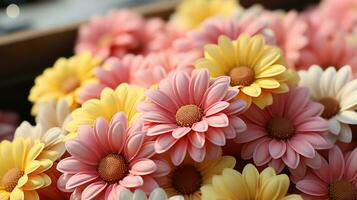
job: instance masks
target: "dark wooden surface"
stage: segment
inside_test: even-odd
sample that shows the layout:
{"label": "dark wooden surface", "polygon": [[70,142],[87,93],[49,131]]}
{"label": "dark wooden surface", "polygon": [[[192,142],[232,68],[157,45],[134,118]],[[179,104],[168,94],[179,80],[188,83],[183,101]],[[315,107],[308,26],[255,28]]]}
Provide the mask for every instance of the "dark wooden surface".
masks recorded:
{"label": "dark wooden surface", "polygon": [[[29,31],[8,35],[0,38],[0,110],[14,110],[20,113],[22,119],[33,121],[30,113],[31,105],[27,98],[30,89],[34,83],[34,80],[37,75],[41,74],[44,69],[51,66],[59,57],[67,57],[72,55],[77,32],[78,24],[75,24],[48,30],[34,31]],[[172,13],[174,8],[178,1],[174,0],[147,6],[133,8],[147,17],[156,16],[166,18]],[[263,3],[266,7],[274,9],[281,8],[300,8],[312,2],[311,0],[258,0],[254,1],[250,0],[240,0],[242,5],[247,6],[253,3]]]}

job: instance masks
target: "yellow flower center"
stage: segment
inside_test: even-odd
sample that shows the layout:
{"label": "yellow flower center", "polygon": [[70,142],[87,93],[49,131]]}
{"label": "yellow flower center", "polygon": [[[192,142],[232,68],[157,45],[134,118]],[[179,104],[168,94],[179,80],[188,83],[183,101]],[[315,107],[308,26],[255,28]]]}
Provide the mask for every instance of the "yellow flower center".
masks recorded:
{"label": "yellow flower center", "polygon": [[270,137],[274,139],[285,140],[289,139],[293,136],[295,132],[295,128],[292,122],[288,119],[281,117],[274,117],[268,121],[266,128],[269,136]]}
{"label": "yellow flower center", "polygon": [[329,184],[329,188],[328,193],[329,200],[356,200],[357,198],[357,188],[353,188],[355,187],[349,182],[344,180],[339,180]]}
{"label": "yellow flower center", "polygon": [[201,186],[202,182],[202,176],[200,172],[193,166],[189,165],[185,165],[178,167],[175,171],[172,178],[172,184],[175,190],[181,194],[186,195],[191,194],[199,190]]}
{"label": "yellow flower center", "polygon": [[10,192],[15,188],[18,183],[19,180],[24,174],[25,173],[17,168],[13,168],[11,169],[5,173],[1,180],[1,184],[4,188],[6,191]]}
{"label": "yellow flower center", "polygon": [[104,47],[108,46],[112,43],[113,39],[113,37],[109,34],[105,34],[101,36],[98,41],[97,44],[100,47]]}
{"label": "yellow flower center", "polygon": [[66,93],[69,93],[73,91],[80,86],[80,80],[79,82],[78,78],[74,77],[71,77],[67,79],[62,83],[61,88],[61,90]]}
{"label": "yellow flower center", "polygon": [[127,175],[129,171],[129,167],[125,159],[122,155],[116,154],[109,154],[100,161],[99,165],[97,170],[101,179],[109,183],[113,183],[118,181],[122,179]]}
{"label": "yellow flower center", "polygon": [[251,68],[244,66],[240,66],[233,68],[228,74],[231,78],[231,86],[248,86],[252,84],[255,80],[255,72]]}
{"label": "yellow flower center", "polygon": [[324,106],[324,110],[322,114],[321,115],[323,118],[328,119],[332,118],[334,116],[339,113],[340,107],[339,102],[335,99],[331,97],[325,97],[321,99],[320,98],[319,103],[320,103]]}
{"label": "yellow flower center", "polygon": [[201,108],[195,105],[191,104],[187,105],[185,105],[180,107],[177,111],[175,116],[177,125],[181,126],[182,127],[190,127],[195,123],[201,121],[201,120],[203,116],[203,112]]}

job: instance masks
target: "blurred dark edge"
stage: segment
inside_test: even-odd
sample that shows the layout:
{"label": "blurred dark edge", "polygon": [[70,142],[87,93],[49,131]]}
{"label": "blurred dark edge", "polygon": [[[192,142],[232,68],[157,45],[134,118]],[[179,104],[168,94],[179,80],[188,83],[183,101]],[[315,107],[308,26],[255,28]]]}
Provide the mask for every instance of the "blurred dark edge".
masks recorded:
{"label": "blurred dark edge", "polygon": [[[34,31],[27,31],[8,35],[0,38],[0,89],[1,93],[0,98],[0,110],[14,110],[18,112],[23,120],[28,120],[33,122],[33,118],[30,114],[32,104],[26,100],[30,89],[34,83],[34,80],[37,75],[41,74],[44,69],[51,66],[59,57],[68,57],[72,55],[78,27],[81,24],[73,24],[66,26],[60,27],[48,30]],[[155,16],[167,19],[173,11],[178,0],[159,2],[153,4],[132,8],[147,17]],[[316,0],[298,0],[290,1],[274,0],[270,1],[262,0],[258,0],[253,2],[256,3],[261,3],[268,8],[273,9],[279,9],[302,8],[312,3],[317,2]],[[252,0],[241,0],[241,4],[246,7],[253,4]]]}

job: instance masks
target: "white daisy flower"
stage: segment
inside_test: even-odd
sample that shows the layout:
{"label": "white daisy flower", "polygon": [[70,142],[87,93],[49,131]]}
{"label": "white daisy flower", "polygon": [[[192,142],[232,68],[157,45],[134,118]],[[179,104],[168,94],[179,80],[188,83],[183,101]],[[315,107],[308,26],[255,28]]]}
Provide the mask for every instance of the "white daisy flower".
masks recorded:
{"label": "white daisy flower", "polygon": [[119,196],[119,200],[184,200],[183,196],[179,196],[179,195],[168,198],[165,192],[162,188],[157,188],[150,193],[149,197],[141,190],[134,190],[136,191],[132,193],[130,190],[123,188],[120,191]]}
{"label": "white daisy flower", "polygon": [[324,105],[325,108],[321,116],[328,120],[329,124],[330,139],[334,142],[338,140],[345,143],[351,142],[352,138],[352,133],[350,125],[357,124],[357,79],[352,80],[352,71],[350,66],[344,66],[337,71],[334,67],[328,67],[325,71],[319,66],[313,65],[306,71],[299,71],[300,79],[301,79],[299,85],[302,86],[308,87],[310,91],[311,99]]}
{"label": "white daisy flower", "polygon": [[44,102],[39,105],[39,110],[36,119],[37,124],[41,124],[42,127],[45,131],[49,129],[54,127],[58,127],[62,129],[64,135],[68,134],[66,133],[68,132],[64,129],[67,124],[71,119],[70,114],[71,114],[71,110],[67,102],[63,97],[62,99],[58,100],[59,101],[53,100],[46,102]]}

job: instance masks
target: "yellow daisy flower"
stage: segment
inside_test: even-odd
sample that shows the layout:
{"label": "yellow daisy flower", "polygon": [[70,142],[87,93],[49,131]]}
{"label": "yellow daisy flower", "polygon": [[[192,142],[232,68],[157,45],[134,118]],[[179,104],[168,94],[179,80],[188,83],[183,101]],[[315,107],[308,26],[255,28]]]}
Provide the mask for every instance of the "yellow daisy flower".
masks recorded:
{"label": "yellow daisy flower", "polygon": [[233,169],[224,169],[222,175],[217,175],[212,178],[212,183],[205,185],[201,187],[202,197],[203,200],[273,200],[302,200],[302,197],[299,195],[287,195],[288,190],[290,182],[288,176],[284,174],[278,175],[277,176],[273,168],[269,167],[265,169],[259,174],[258,170],[251,163],[245,166],[242,174]]}
{"label": "yellow daisy flower", "polygon": [[68,104],[73,109],[78,107],[78,95],[80,90],[85,83],[89,81],[93,77],[92,70],[100,64],[100,59],[92,57],[92,55],[88,53],[82,53],[82,54],[74,56],[68,59],[64,58],[61,58],[56,61],[53,67],[47,69],[39,76],[35,80],[35,84],[32,88],[30,92],[29,99],[34,104],[32,110],[33,115],[37,114],[38,110],[38,105],[42,102],[46,102],[54,99],[58,100],[62,97],[65,98]]}
{"label": "yellow daisy flower", "polygon": [[49,186],[51,183],[50,177],[43,172],[51,168],[52,162],[41,158],[41,153],[44,148],[44,144],[38,141],[34,142],[28,139],[20,138],[16,138],[13,142],[5,141],[0,143],[0,198],[2,200],[38,200],[39,198],[36,190]]}
{"label": "yellow daisy flower", "polygon": [[289,90],[288,85],[297,83],[298,79],[297,73],[286,69],[280,49],[272,46],[266,45],[263,37],[259,35],[251,37],[243,33],[238,39],[233,41],[225,36],[220,36],[219,39],[218,44],[210,44],[205,46],[204,58],[199,59],[194,65],[198,68],[207,68],[213,78],[224,75],[227,75],[231,77],[231,86],[239,88],[241,92],[238,94],[238,98],[246,101],[249,106],[252,102],[261,108],[272,104],[273,99],[271,94],[278,93],[284,93]]}
{"label": "yellow daisy flower", "polygon": [[200,190],[201,186],[211,183],[211,180],[214,175],[222,174],[223,169],[228,168],[233,168],[236,162],[234,157],[228,156],[222,156],[214,160],[205,159],[202,163],[198,163],[190,159],[183,160],[183,163],[178,166],[172,166],[172,169],[170,173],[166,178],[167,178],[164,182],[164,184],[160,185],[166,192],[169,196],[182,195],[185,200],[201,200],[201,194]]}
{"label": "yellow daisy flower", "polygon": [[185,28],[193,28],[198,27],[206,19],[213,16],[228,16],[232,15],[235,10],[239,7],[237,0],[183,0],[179,6],[178,6],[173,18],[173,21],[179,25]]}
{"label": "yellow daisy flower", "polygon": [[99,117],[103,117],[110,121],[112,117],[118,112],[124,112],[127,116],[130,124],[139,114],[136,108],[138,103],[142,101],[145,97],[144,93],[145,89],[140,87],[133,86],[123,83],[114,90],[106,88],[102,91],[100,99],[92,99],[87,101],[79,108],[73,111],[71,115],[72,119],[67,126],[67,131],[69,131],[68,138],[74,138],[77,134],[77,129],[82,125],[88,125],[93,126],[95,120]]}
{"label": "yellow daisy flower", "polygon": [[54,127],[47,130],[43,129],[43,128],[40,123],[35,126],[32,126],[31,124],[26,121],[25,121],[21,123],[21,125],[16,129],[14,138],[27,138],[31,140],[32,141],[37,141],[37,140],[41,142],[45,145],[43,150],[41,153],[41,158],[45,158],[50,160],[53,162],[61,158],[63,154],[64,154],[66,150],[65,148],[64,135],[62,130],[58,127]]}

